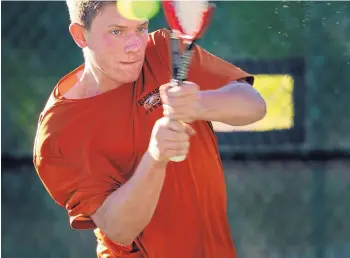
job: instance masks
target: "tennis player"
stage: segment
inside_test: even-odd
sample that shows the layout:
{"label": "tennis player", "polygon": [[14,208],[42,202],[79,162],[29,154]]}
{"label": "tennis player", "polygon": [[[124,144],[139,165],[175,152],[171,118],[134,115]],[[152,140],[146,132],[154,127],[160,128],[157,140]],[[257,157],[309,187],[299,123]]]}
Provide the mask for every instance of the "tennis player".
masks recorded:
{"label": "tennis player", "polygon": [[[263,118],[266,110],[265,102],[253,87],[253,76],[196,46],[187,83],[182,87],[169,88],[168,83],[171,77],[168,30],[162,29],[148,34],[148,21],[130,20],[123,18],[118,12],[113,2],[67,0],[71,21],[69,30],[75,43],[81,48],[84,56],[84,63],[63,77],[54,88],[44,109],[40,115],[34,149],[34,163],[38,174],[48,192],[56,202],[67,210],[71,227],[75,229],[93,229],[97,238],[97,256],[103,258],[117,257],[182,258],[235,258],[236,254],[227,216],[227,202],[223,169],[216,140],[210,121],[218,121],[231,125],[247,125]],[[171,156],[188,155],[183,162],[168,162]],[[186,121],[187,125],[179,124],[176,120]]]}

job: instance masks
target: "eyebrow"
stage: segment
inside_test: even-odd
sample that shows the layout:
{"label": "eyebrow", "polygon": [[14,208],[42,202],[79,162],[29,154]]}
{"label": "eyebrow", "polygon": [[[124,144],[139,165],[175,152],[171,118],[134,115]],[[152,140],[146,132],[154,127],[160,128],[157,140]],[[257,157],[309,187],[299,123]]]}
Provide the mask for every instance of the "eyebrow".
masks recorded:
{"label": "eyebrow", "polygon": [[[120,28],[125,29],[129,27],[127,26],[126,26],[115,24],[111,24],[107,26],[109,27]],[[149,21],[147,21],[143,23],[138,25],[138,27],[145,26],[149,24]]]}

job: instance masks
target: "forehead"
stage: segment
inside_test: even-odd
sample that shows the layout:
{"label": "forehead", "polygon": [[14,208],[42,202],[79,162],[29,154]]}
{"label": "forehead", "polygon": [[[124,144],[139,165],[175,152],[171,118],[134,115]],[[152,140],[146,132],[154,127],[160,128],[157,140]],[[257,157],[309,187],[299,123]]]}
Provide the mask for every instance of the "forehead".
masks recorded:
{"label": "forehead", "polygon": [[115,2],[110,2],[112,3],[107,3],[99,12],[96,16],[92,24],[92,26],[102,27],[111,27],[117,25],[123,27],[137,27],[143,24],[149,20],[138,20],[128,19],[123,16],[120,14],[116,5]]}

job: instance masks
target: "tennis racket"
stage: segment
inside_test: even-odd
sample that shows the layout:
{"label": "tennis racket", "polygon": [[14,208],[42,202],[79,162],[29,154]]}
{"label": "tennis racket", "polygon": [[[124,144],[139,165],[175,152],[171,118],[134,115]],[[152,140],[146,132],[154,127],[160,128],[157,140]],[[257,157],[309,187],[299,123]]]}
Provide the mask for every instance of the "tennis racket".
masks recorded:
{"label": "tennis racket", "polygon": [[[167,22],[171,30],[171,45],[172,74],[171,85],[174,86],[180,86],[187,78],[195,43],[201,38],[205,30],[208,26],[214,13],[215,5],[203,0],[174,0],[176,1],[162,0],[163,9]],[[180,162],[186,159],[186,156],[177,156],[172,158],[169,160],[176,162]],[[184,45],[184,50],[181,54],[180,45],[182,42]]]}

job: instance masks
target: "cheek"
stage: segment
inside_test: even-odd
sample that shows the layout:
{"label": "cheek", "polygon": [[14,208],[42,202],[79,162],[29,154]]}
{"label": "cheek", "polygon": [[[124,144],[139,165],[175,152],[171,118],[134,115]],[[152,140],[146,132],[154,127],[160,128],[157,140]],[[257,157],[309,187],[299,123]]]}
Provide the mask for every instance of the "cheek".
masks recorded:
{"label": "cheek", "polygon": [[114,35],[109,34],[105,34],[104,36],[103,34],[102,41],[106,47],[112,47],[113,45],[114,43],[115,45],[115,37],[112,36]]}
{"label": "cheek", "polygon": [[105,51],[112,54],[112,53],[117,54],[124,50],[123,49],[122,47],[123,45],[121,41],[116,38],[116,36],[109,34],[105,34],[102,39],[104,51]]}

